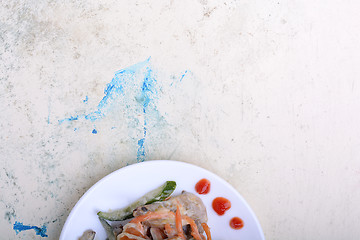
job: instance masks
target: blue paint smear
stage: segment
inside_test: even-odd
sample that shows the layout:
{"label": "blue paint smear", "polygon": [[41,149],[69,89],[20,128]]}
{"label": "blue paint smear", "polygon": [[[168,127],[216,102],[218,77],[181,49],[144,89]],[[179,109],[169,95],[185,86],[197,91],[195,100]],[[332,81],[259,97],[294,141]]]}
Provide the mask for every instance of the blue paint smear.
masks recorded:
{"label": "blue paint smear", "polygon": [[47,233],[46,235],[47,229],[46,225],[43,225],[41,228],[36,226],[31,226],[23,225],[23,223],[19,222],[16,221],[13,226],[13,228],[17,234],[22,231],[24,231],[34,229],[36,235],[40,235],[42,237],[48,237]]}
{"label": "blue paint smear", "polygon": [[134,65],[122,70],[116,72],[114,77],[110,83],[106,87],[104,91],[105,95],[98,105],[97,110],[85,116],[85,120],[86,119],[93,121],[103,118],[106,114],[110,107],[110,103],[114,101],[119,95],[123,94],[124,85],[126,80],[133,78],[137,71],[138,71],[148,64],[150,60],[150,56],[147,60]]}
{"label": "blue paint smear", "polygon": [[180,79],[180,83],[182,81],[188,71],[186,70],[182,75]]}
{"label": "blue paint smear", "polygon": [[126,80],[131,80],[137,72],[149,63],[150,57],[144,61],[131,66],[122,70],[117,71],[112,81],[108,84],[104,90],[105,95],[99,103],[96,110],[88,114],[85,114],[73,116],[63,119],[57,121],[61,124],[65,122],[69,122],[81,119],[89,120],[93,122],[101,119],[104,117],[111,107],[111,103],[118,98],[119,95],[123,95],[124,84],[126,84]]}
{"label": "blue paint smear", "polygon": [[141,138],[138,142],[137,161],[142,163],[145,159],[145,143],[147,132],[147,125],[148,117],[147,112],[150,104],[152,104],[154,100],[154,96],[157,94],[156,87],[157,82],[154,76],[153,72],[151,68],[147,67],[144,79],[141,90],[141,98],[143,102],[142,106],[143,108],[144,117],[143,130],[143,138]]}
{"label": "blue paint smear", "polygon": [[86,98],[82,101],[85,103],[89,102],[88,101],[88,96],[86,96]]}
{"label": "blue paint smear", "polygon": [[71,117],[60,120],[59,119],[59,124],[60,124],[66,121],[73,121],[78,120],[80,116],[71,116]]}
{"label": "blue paint smear", "polygon": [[[146,60],[116,72],[111,82],[107,84],[104,90],[104,96],[99,103],[94,111],[87,114],[82,114],[59,120],[59,124],[83,119],[93,122],[100,120],[105,117],[112,110],[118,106],[128,107],[126,101],[134,97],[141,108],[141,112],[145,118],[142,123],[142,135],[137,142],[137,162],[143,162],[146,158],[146,140],[148,128],[148,122],[151,117],[151,112],[157,111],[155,101],[157,98],[157,81],[150,65],[150,57]],[[134,87],[136,89],[136,96],[129,95],[129,88]],[[92,131],[93,135],[97,133],[95,127]],[[181,81],[187,72],[187,70],[181,77]],[[136,109],[132,109],[132,111],[136,111]]]}
{"label": "blue paint smear", "polygon": [[178,80],[177,77],[173,76],[172,78],[173,80],[170,84],[170,86],[173,86],[175,84],[176,86],[179,82],[183,82],[182,81],[187,74],[188,72],[188,70],[186,70],[180,77]]}
{"label": "blue paint smear", "polygon": [[144,146],[146,134],[146,130],[144,130],[144,138],[143,138],[139,140],[138,141],[137,159],[138,162],[142,162],[145,161],[145,146]]}

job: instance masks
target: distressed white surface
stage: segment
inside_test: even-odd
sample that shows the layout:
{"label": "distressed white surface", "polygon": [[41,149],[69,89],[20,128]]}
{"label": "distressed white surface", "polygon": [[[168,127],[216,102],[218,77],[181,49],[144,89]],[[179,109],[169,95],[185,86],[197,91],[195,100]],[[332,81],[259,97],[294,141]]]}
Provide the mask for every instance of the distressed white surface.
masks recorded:
{"label": "distressed white surface", "polygon": [[[83,193],[93,184],[107,174],[127,164],[136,162],[137,144],[124,133],[133,129],[128,122],[117,136],[107,129],[92,135],[93,124],[86,121],[59,126],[58,120],[89,110],[101,100],[105,86],[111,81],[115,71],[152,57],[152,62],[161,75],[180,74],[186,69],[192,72],[181,84],[164,92],[159,102],[159,109],[164,113],[169,124],[165,132],[149,131],[146,159],[171,159],[193,163],[214,172],[228,181],[243,195],[258,216],[267,239],[358,239],[360,215],[360,125],[360,67],[360,18],[358,1],[168,1],[115,1],[104,3],[77,0],[65,2],[24,1],[2,1],[0,11],[0,164],[0,230],[2,239],[41,239],[31,231],[25,231],[16,235],[12,227],[15,221],[38,226],[47,224],[49,239],[57,239],[68,213]],[[82,102],[89,95],[88,105]]]}

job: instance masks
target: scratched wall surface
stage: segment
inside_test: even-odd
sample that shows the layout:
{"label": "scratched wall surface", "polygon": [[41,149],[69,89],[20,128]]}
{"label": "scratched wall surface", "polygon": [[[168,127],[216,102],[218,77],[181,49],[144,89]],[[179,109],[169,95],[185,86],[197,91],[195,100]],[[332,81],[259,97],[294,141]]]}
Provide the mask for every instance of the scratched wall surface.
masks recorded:
{"label": "scratched wall surface", "polygon": [[360,46],[360,4],[356,1],[244,1],[240,0],[156,1],[52,1],[4,1],[0,5],[0,223],[1,239],[57,239],[71,209],[86,190],[105,175],[128,164],[155,159],[172,159],[196,164],[218,174],[234,186],[246,199],[258,217],[267,239],[358,239],[360,215],[360,125]]}

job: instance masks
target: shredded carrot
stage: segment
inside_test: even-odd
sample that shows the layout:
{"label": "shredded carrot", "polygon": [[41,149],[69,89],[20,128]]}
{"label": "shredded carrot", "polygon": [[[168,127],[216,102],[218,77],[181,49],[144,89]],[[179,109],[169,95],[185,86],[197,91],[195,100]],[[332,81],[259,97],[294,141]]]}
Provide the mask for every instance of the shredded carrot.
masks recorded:
{"label": "shredded carrot", "polygon": [[[175,225],[176,229],[172,228],[169,223],[165,224],[165,230],[168,236],[168,237],[176,235],[182,239],[186,240],[183,230],[182,225],[182,221],[183,219],[190,224],[191,230],[191,235],[197,240],[205,240],[204,236],[200,235],[199,231],[195,222],[193,219],[185,215],[182,216],[180,210],[180,205],[177,205],[177,209],[174,215],[172,211],[166,212],[149,212],[145,214],[132,219],[129,223],[134,223],[139,226],[139,230],[133,227],[126,231],[127,232],[139,236],[140,235],[145,236],[141,233],[143,230],[141,222],[147,221],[155,219],[171,218],[175,218]],[[210,229],[206,223],[202,223],[202,227],[203,227],[207,237],[207,240],[211,240]],[[133,231],[129,230],[132,229]]]}
{"label": "shredded carrot", "polygon": [[132,240],[130,238],[126,236],[123,236],[117,239],[121,240]]}
{"label": "shredded carrot", "polygon": [[126,232],[135,236],[141,237],[144,238],[144,235],[138,230],[134,228],[128,228]]}
{"label": "shredded carrot", "polygon": [[203,223],[201,224],[206,234],[207,238],[207,240],[211,240],[211,235],[209,226],[205,223]]}
{"label": "shredded carrot", "polygon": [[180,211],[179,205],[177,205],[177,208],[175,217],[175,221],[177,233],[180,238],[186,240],[186,239],[183,232],[182,225],[182,217]]}
{"label": "shredded carrot", "polygon": [[202,240],[201,236],[198,230],[197,226],[195,222],[192,218],[189,217],[184,215],[183,218],[190,224],[192,231],[191,230],[191,235],[197,240]]}
{"label": "shredded carrot", "polygon": [[135,236],[144,238],[146,234],[144,228],[141,224],[142,223],[129,223],[125,225],[123,231],[125,233],[127,233]]}
{"label": "shredded carrot", "polygon": [[165,226],[165,230],[169,238],[170,237],[171,237],[175,235],[176,234],[176,230],[171,227],[169,223],[166,223]]}
{"label": "shredded carrot", "polygon": [[146,235],[143,225],[139,222],[134,224],[136,225],[136,226],[143,235],[143,236]]}

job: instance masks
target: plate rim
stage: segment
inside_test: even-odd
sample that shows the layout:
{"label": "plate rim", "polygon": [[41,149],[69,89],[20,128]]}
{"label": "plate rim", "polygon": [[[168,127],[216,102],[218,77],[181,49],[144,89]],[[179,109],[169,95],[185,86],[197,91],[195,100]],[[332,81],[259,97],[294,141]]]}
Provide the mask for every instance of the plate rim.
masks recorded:
{"label": "plate rim", "polygon": [[98,185],[105,181],[113,175],[118,174],[123,171],[136,167],[143,165],[160,164],[176,164],[181,165],[188,166],[199,169],[206,172],[211,175],[223,184],[227,186],[237,197],[241,199],[244,204],[248,209],[254,221],[262,239],[262,240],[266,240],[265,239],[264,233],[259,221],[253,210],[245,199],[232,185],[222,178],[216,174],[206,169],[192,163],[174,160],[169,160],[163,159],[165,160],[148,160],[143,162],[139,162],[127,165],[116,170],[110,173],[103,177],[94,184],[83,194],[72,208],[69,214],[66,219],[61,231],[59,238],[59,240],[64,240],[64,236],[65,232],[64,229],[66,229],[70,223],[70,221],[75,213],[75,209],[77,209],[79,205],[81,205],[84,200],[90,194],[95,190]]}

